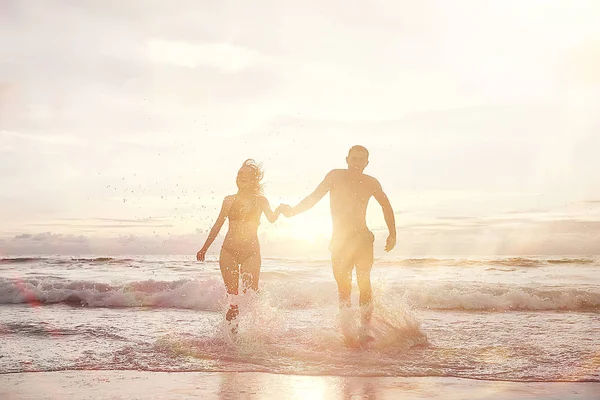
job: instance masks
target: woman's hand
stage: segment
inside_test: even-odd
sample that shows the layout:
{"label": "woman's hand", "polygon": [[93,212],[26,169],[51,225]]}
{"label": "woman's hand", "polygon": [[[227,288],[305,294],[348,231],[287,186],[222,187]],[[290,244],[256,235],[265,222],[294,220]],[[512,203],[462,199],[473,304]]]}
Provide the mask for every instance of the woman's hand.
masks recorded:
{"label": "woman's hand", "polygon": [[287,217],[291,217],[292,215],[292,207],[286,204],[282,204],[278,206],[275,212],[278,213],[280,213]]}
{"label": "woman's hand", "polygon": [[206,251],[208,251],[204,248],[197,252],[197,257],[196,255],[197,261],[203,262],[205,259]]}

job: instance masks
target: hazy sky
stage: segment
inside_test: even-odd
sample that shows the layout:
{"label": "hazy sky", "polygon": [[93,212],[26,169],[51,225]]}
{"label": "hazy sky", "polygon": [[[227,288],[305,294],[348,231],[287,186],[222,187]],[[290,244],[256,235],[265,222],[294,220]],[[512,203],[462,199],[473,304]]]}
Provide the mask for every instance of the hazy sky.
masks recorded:
{"label": "hazy sky", "polygon": [[[344,158],[350,145],[363,144],[372,152],[367,172],[380,180],[397,213],[399,244],[394,255],[485,254],[600,254],[600,4],[597,0],[397,1],[348,2],[344,1],[212,1],[104,0],[55,1],[1,0],[0,11],[0,254],[38,253],[194,253],[201,246],[225,195],[235,193],[235,173],[244,160],[251,157],[264,163],[267,196],[274,207],[282,201],[294,204],[312,191],[331,168],[345,167]],[[293,219],[270,224],[264,219],[260,229],[264,256],[326,256],[330,221],[327,198],[314,209]],[[378,253],[383,248],[385,235],[383,216],[376,203],[369,206],[369,226],[376,232]]]}

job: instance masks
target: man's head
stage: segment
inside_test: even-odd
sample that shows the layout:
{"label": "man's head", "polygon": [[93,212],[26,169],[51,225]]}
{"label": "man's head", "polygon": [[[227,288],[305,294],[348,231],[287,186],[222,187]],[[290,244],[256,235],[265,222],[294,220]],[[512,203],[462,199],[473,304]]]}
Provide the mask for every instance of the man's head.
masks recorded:
{"label": "man's head", "polygon": [[359,145],[354,145],[356,146],[351,147],[348,154],[346,158],[347,165],[349,170],[358,172],[362,173],[368,164],[368,160],[369,154],[368,150],[364,147]]}

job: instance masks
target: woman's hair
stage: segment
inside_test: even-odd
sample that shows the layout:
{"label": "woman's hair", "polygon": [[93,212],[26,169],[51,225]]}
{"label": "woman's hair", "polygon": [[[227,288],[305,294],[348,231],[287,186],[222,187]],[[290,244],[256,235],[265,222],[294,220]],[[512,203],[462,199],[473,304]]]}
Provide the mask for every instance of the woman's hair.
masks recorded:
{"label": "woman's hair", "polygon": [[240,169],[247,167],[252,169],[254,177],[252,190],[257,194],[263,194],[263,185],[261,182],[264,176],[264,173],[262,169],[262,163],[258,163],[253,159],[246,159]]}

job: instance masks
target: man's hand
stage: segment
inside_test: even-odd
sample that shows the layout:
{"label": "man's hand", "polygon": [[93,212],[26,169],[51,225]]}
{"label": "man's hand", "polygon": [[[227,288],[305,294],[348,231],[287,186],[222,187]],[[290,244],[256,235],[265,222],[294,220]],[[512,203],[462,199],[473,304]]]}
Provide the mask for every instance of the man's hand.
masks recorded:
{"label": "man's hand", "polygon": [[207,250],[205,249],[201,249],[201,250],[197,252],[197,261],[199,261],[203,262],[205,259],[205,255]]}
{"label": "man's hand", "polygon": [[280,205],[274,210],[274,214],[278,215],[283,213],[283,209],[284,205]]}
{"label": "man's hand", "polygon": [[285,217],[289,217],[288,218],[293,216],[292,207],[286,204],[282,204],[277,208]]}
{"label": "man's hand", "polygon": [[394,235],[389,235],[387,238],[386,242],[385,251],[388,252],[392,250],[395,247],[396,243],[396,236]]}

